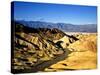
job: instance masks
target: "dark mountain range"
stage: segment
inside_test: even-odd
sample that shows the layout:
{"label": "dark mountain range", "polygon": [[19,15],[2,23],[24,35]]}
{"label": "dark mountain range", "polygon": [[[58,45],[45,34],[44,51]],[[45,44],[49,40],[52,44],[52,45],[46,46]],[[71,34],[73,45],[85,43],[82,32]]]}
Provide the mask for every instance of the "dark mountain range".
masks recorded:
{"label": "dark mountain range", "polygon": [[36,28],[48,28],[52,29],[53,28],[57,28],[63,31],[68,32],[97,32],[97,25],[96,24],[92,24],[78,25],[71,24],[63,23],[52,23],[48,22],[34,21],[16,21],[19,22],[21,24],[22,24],[29,27]]}

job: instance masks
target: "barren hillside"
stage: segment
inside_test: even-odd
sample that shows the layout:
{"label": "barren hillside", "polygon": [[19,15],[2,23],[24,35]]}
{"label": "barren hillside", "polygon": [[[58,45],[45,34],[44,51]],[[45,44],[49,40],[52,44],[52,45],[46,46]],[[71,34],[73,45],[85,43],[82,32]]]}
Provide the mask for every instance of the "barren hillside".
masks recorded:
{"label": "barren hillside", "polygon": [[96,69],[97,65],[97,34],[95,33],[89,33],[81,34],[83,33],[73,34],[67,33],[67,34],[56,28],[51,29],[47,28],[32,28],[28,27],[16,22],[12,23],[15,25],[15,33],[13,34],[14,38],[13,43],[14,41],[13,48],[14,46],[12,53],[13,53],[12,62],[12,69],[16,72],[20,72],[18,71],[25,72],[30,72],[47,71],[55,71],[70,70],[87,69]]}

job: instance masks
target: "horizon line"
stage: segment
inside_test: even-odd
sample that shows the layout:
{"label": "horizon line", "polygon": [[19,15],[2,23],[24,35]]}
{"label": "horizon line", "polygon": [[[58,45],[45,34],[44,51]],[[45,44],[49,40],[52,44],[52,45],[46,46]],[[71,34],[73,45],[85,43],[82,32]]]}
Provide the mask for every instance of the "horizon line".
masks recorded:
{"label": "horizon line", "polygon": [[80,24],[69,23],[65,22],[67,23],[63,22],[55,22],[45,21],[33,20],[10,20],[13,21],[21,21],[34,22],[39,22],[52,23],[56,24],[61,23],[65,24],[78,25],[97,25],[97,23],[90,23],[86,24],[88,23]]}

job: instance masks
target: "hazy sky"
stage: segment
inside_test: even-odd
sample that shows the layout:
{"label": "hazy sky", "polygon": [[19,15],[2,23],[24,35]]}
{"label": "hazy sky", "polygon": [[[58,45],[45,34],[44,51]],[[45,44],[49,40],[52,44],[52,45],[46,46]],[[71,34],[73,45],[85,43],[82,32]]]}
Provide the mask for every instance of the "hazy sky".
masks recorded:
{"label": "hazy sky", "polygon": [[64,23],[79,24],[97,24],[97,7],[95,6],[84,6],[74,5],[70,5],[54,4],[39,3],[23,2],[14,2],[14,19],[17,20],[21,20],[36,21],[43,21],[50,22],[59,23],[57,22]]}

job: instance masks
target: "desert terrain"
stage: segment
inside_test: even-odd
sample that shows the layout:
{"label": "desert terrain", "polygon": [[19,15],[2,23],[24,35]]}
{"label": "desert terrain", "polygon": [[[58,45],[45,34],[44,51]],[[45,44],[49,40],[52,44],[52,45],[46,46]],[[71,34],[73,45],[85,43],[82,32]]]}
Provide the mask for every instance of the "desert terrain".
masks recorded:
{"label": "desert terrain", "polygon": [[33,28],[27,27],[19,23],[15,23],[15,32],[13,36],[14,36],[14,41],[13,48],[14,46],[12,53],[13,53],[12,62],[12,68],[16,73],[21,72],[48,72],[57,71],[74,70],[81,70],[92,69],[96,69],[97,67],[97,33],[92,33],[74,32],[64,32],[56,28],[51,29],[47,28]]}

